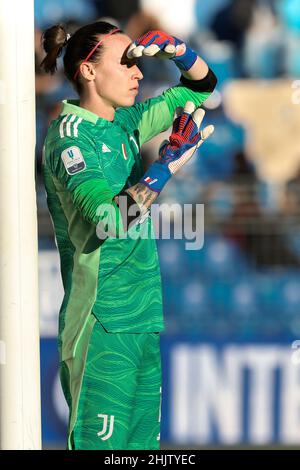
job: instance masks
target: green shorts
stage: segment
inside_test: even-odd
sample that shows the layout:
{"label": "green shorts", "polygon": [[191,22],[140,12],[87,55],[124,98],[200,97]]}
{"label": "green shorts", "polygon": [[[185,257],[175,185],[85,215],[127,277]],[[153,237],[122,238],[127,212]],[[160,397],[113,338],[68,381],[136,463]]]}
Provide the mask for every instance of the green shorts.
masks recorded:
{"label": "green shorts", "polygon": [[92,317],[90,324],[77,349],[75,357],[61,363],[60,374],[63,389],[70,411],[68,449],[104,450],[151,449],[156,450],[160,448],[161,383],[160,333],[108,333],[99,322]]}

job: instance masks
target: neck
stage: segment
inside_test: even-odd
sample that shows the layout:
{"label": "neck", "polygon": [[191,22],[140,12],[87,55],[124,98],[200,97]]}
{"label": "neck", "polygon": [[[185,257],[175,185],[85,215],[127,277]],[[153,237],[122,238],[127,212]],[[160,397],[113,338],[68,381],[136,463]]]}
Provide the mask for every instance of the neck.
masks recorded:
{"label": "neck", "polygon": [[84,94],[80,99],[79,106],[95,114],[101,118],[105,119],[109,121],[114,121],[115,109],[111,103],[106,102],[97,94],[93,96],[89,95],[84,96]]}

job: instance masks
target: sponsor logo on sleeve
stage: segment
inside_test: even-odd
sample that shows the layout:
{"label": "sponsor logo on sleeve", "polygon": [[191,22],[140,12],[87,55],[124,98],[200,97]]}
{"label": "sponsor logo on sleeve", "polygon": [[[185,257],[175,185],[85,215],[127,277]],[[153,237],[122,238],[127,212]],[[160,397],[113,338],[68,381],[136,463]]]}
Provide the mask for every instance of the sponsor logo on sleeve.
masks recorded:
{"label": "sponsor logo on sleeve", "polygon": [[66,170],[69,175],[73,175],[82,171],[86,169],[86,164],[82,154],[80,150],[77,146],[73,146],[64,150],[61,155],[62,160],[64,164]]}

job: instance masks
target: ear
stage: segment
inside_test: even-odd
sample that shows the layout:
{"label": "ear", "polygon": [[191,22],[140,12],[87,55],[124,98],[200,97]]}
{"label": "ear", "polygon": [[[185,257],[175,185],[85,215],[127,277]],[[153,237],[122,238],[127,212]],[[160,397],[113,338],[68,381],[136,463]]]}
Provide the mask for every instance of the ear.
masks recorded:
{"label": "ear", "polygon": [[94,81],[96,77],[96,72],[94,67],[92,63],[88,62],[83,62],[80,66],[80,70],[82,77],[86,79],[88,81]]}

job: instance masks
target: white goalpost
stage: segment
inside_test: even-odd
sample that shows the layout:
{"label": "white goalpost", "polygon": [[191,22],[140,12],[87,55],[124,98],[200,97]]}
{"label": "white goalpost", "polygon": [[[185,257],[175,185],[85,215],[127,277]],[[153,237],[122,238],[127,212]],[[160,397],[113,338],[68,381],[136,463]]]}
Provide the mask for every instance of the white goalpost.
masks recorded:
{"label": "white goalpost", "polygon": [[34,0],[0,0],[0,187],[0,212],[1,216],[0,229],[0,449],[41,449],[40,374],[39,349],[38,299],[38,266],[37,221],[35,183],[35,85],[34,62]]}

